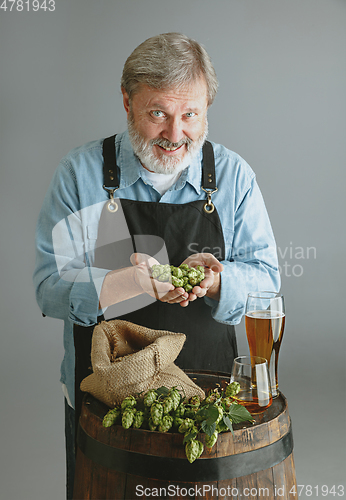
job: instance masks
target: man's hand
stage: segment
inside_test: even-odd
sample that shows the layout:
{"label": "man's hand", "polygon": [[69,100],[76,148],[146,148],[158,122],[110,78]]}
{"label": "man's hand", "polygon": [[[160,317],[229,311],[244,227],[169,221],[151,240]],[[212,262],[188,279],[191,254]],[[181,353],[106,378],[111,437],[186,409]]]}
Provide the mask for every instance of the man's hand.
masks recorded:
{"label": "man's hand", "polygon": [[220,274],[223,270],[223,266],[212,254],[206,253],[193,254],[186,259],[183,263],[189,265],[189,267],[197,267],[199,264],[205,268],[205,279],[201,282],[199,286],[195,286],[190,293],[186,292],[183,288],[175,288],[171,283],[165,282],[160,282],[150,277],[150,268],[155,264],[160,264],[156,259],[145,254],[136,253],[131,256],[130,260],[135,268],[135,280],[138,285],[144,292],[161,301],[173,304],[178,302],[182,307],[186,307],[189,303],[199,298],[206,296],[219,301],[221,283]]}
{"label": "man's hand", "polygon": [[163,302],[172,303],[180,303],[187,300],[189,295],[183,288],[175,288],[170,282],[161,282],[150,277],[150,268],[155,264],[160,264],[156,259],[145,254],[135,253],[129,258],[135,269],[135,280],[139,287],[141,287],[144,292],[157,299]]}
{"label": "man's hand", "polygon": [[181,300],[180,305],[185,308],[190,302],[202,297],[207,296],[215,300],[219,300],[220,295],[221,281],[220,274],[223,270],[223,266],[211,253],[197,253],[188,257],[183,263],[189,265],[189,267],[196,267],[199,265],[205,267],[205,279],[201,282],[199,286],[195,286],[189,294],[186,300]]}

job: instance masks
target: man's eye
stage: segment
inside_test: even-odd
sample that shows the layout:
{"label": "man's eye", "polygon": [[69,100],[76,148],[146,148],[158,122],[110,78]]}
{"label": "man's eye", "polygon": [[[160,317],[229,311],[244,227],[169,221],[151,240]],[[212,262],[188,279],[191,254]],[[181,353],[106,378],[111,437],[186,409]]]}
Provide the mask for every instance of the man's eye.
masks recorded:
{"label": "man's eye", "polygon": [[160,118],[164,116],[164,113],[162,111],[156,110],[154,111],[152,111],[153,116],[156,117]]}
{"label": "man's eye", "polygon": [[186,115],[186,117],[190,118],[191,117],[195,116],[195,113],[193,112],[187,112]]}

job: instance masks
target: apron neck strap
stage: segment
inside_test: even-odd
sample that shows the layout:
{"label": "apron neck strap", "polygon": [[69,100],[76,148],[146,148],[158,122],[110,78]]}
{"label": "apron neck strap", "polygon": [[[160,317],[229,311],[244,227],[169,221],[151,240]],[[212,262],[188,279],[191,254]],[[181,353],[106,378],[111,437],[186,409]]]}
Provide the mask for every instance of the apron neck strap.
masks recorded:
{"label": "apron neck strap", "polygon": [[113,135],[103,140],[103,167],[104,187],[116,189],[119,187],[118,168],[116,162],[115,143],[115,139],[116,135]]}
{"label": "apron neck strap", "polygon": [[213,147],[209,141],[205,141],[202,149],[203,155],[203,162],[202,183],[202,187],[206,190],[216,190],[215,162],[214,155]]}
{"label": "apron neck strap", "polygon": [[[118,168],[116,163],[115,140],[116,134],[103,140],[103,167],[104,187],[111,189],[116,189],[119,187]],[[215,166],[215,162],[213,148],[210,142],[206,141],[205,142],[202,149],[203,155],[202,187],[206,190],[216,190]]]}

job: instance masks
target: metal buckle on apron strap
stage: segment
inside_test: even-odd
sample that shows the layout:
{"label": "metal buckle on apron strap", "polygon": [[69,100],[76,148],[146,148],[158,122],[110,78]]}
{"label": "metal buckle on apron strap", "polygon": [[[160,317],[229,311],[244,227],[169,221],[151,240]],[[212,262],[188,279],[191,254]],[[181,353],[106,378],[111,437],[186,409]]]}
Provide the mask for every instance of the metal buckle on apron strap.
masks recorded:
{"label": "metal buckle on apron strap", "polygon": [[111,199],[110,200],[107,204],[107,208],[110,213],[115,213],[118,209],[118,205],[114,197],[114,192],[119,188],[108,188],[104,185],[103,184],[103,189],[109,193]]}
{"label": "metal buckle on apron strap", "polygon": [[207,203],[204,204],[203,208],[206,213],[211,214],[215,209],[215,207],[211,200],[211,195],[219,190],[216,187],[214,190],[206,189],[201,186],[201,189],[207,193]]}

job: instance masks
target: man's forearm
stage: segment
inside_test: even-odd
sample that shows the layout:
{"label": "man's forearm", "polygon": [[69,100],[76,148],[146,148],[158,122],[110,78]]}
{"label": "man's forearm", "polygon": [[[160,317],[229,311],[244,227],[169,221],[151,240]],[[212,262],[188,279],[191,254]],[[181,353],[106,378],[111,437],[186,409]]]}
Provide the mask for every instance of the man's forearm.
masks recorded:
{"label": "man's forearm", "polygon": [[133,266],[109,272],[105,277],[100,295],[99,304],[101,309],[137,296],[144,293],[142,287],[138,285],[135,278],[136,268]]}

